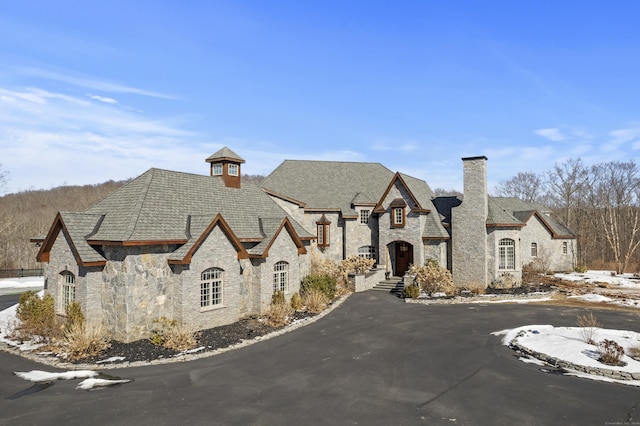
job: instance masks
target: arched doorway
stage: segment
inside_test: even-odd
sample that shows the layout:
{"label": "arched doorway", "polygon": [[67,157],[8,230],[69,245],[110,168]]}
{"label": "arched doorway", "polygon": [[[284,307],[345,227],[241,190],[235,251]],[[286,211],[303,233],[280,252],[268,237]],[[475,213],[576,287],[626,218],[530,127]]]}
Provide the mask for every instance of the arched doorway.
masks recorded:
{"label": "arched doorway", "polygon": [[393,276],[403,276],[408,271],[409,267],[413,262],[413,246],[405,241],[396,241],[389,244],[388,247],[392,258],[393,272]]}

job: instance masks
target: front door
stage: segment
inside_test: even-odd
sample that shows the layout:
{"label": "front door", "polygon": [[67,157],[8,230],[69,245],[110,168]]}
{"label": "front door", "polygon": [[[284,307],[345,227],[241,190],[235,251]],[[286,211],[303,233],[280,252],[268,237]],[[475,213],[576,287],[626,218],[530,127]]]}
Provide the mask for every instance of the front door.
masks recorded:
{"label": "front door", "polygon": [[413,248],[411,244],[404,242],[395,242],[395,254],[396,262],[394,274],[396,276],[402,276],[408,271],[409,267],[413,262]]}

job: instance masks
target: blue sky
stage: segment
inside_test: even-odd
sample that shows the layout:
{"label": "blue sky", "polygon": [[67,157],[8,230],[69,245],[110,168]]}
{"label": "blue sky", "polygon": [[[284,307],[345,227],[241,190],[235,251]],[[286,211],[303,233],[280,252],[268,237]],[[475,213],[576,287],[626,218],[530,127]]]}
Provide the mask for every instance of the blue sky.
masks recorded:
{"label": "blue sky", "polygon": [[208,174],[205,158],[225,145],[246,159],[244,173],[267,174],[285,159],[307,159],[380,162],[389,168],[426,180],[432,188],[462,189],[462,156],[487,155],[490,188],[520,172],[549,170],[554,163],[580,157],[586,163],[635,159],[640,151],[640,32],[637,28],[640,5],[637,1],[596,2],[576,1],[180,1],[25,1],[3,3],[0,17],[0,162],[11,178],[4,192],[55,187],[64,184],[89,184],[135,177],[151,167]]}

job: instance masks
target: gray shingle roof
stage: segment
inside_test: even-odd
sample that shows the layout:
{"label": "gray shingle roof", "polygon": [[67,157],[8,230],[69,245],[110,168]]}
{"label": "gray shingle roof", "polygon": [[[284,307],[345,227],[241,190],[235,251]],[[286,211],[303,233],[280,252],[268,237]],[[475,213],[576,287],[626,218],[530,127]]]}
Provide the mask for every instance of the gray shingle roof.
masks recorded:
{"label": "gray shingle roof", "polygon": [[[551,215],[546,213],[550,209],[538,203],[529,203],[513,197],[490,197],[490,213],[493,204],[495,216],[491,218],[496,224],[504,224],[498,221],[506,217],[505,213],[512,218],[513,221],[524,223],[528,222],[533,215],[537,213],[542,220],[546,223],[551,230],[555,238],[574,238],[575,236],[567,227],[557,220]],[[505,212],[498,216],[498,210]]]}
{"label": "gray shingle roof", "polygon": [[342,162],[294,160],[285,160],[268,176],[264,179],[261,185],[264,189],[272,193],[279,194],[298,201],[304,203],[307,210],[332,210],[341,211],[343,215],[354,215],[353,202],[357,201],[377,202],[394,175],[390,170],[378,163]]}
{"label": "gray shingle roof", "polygon": [[103,216],[98,214],[89,214],[69,212],[60,212],[60,217],[72,241],[72,243],[82,263],[101,262],[106,259],[92,247],[87,242],[85,238],[91,235],[102,220]]}
{"label": "gray shingle roof", "polygon": [[[251,239],[262,238],[259,219],[263,217],[278,217],[282,219],[288,216],[270,197],[254,184],[244,181],[241,188],[227,188],[222,178],[156,169],[151,169],[85,211],[85,213],[104,215],[104,221],[90,240],[103,241],[185,241],[208,225],[218,213],[225,219],[236,236],[240,239]],[[304,228],[292,220],[296,230],[303,239],[313,237]],[[187,230],[188,221],[191,216],[190,230]]]}
{"label": "gray shingle roof", "polygon": [[210,156],[205,160],[208,162],[214,162],[217,160],[231,160],[235,161],[239,163],[245,163],[245,160],[240,157],[240,156],[225,146]]}

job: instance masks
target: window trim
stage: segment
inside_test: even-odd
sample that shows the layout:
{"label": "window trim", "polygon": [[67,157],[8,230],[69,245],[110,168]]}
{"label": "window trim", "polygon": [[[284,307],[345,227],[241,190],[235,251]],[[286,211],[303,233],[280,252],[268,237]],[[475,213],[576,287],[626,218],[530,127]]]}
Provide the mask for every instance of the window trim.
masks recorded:
{"label": "window trim", "polygon": [[[200,279],[200,311],[206,311],[225,307],[224,302],[224,270],[216,267],[210,267],[201,272]],[[208,295],[207,297],[203,299],[203,295],[205,295],[205,290]],[[213,274],[206,277],[205,274]],[[217,298],[213,296],[217,293]],[[218,300],[217,303],[214,303],[216,299]]]}
{"label": "window trim", "polygon": [[228,164],[228,174],[231,176],[238,176],[239,174],[239,166],[236,164]]}
{"label": "window trim", "polygon": [[280,261],[275,263],[273,269],[273,292],[274,294],[279,291],[281,291],[286,294],[289,292],[289,263],[285,261]]}
{"label": "window trim", "polygon": [[60,290],[59,303],[60,311],[62,314],[66,314],[67,307],[71,304],[77,300],[77,288],[75,276],[72,272],[68,271],[62,271],[60,274],[61,278],[59,290]]}
{"label": "window trim", "polygon": [[532,257],[538,257],[538,249],[537,242],[533,242],[532,241],[530,250],[531,256]]}
{"label": "window trim", "polygon": [[563,243],[562,241],[562,253],[563,255],[567,255],[569,253],[568,248],[568,242],[564,241]]}
{"label": "window trim", "polygon": [[397,227],[404,227],[405,225],[406,218],[405,209],[404,207],[393,207],[392,210],[392,226]]}
{"label": "window trim", "polygon": [[212,170],[213,176],[222,176],[223,174],[223,164],[221,163],[216,163],[212,164]]}
{"label": "window trim", "polygon": [[515,240],[508,238],[501,238],[498,243],[498,270],[503,271],[511,270],[515,270],[516,264],[516,259]]}
{"label": "window trim", "polygon": [[316,222],[317,242],[317,246],[320,248],[330,247],[330,228],[331,222],[327,219],[325,215],[323,214],[320,219]]}

